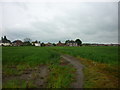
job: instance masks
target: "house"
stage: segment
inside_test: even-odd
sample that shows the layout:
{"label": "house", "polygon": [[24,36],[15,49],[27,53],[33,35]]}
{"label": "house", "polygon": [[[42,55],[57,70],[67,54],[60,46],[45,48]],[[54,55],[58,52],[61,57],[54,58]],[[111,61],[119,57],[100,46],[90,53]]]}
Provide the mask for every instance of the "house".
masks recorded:
{"label": "house", "polygon": [[41,46],[41,43],[35,43],[35,46]]}
{"label": "house", "polygon": [[12,45],[15,46],[23,46],[23,42],[20,40],[16,40],[12,42]]}
{"label": "house", "polygon": [[60,41],[55,45],[58,46],[65,46],[65,43],[61,43],[61,41]]}
{"label": "house", "polygon": [[32,44],[34,46],[41,46],[40,40],[38,43],[37,39],[34,43],[33,41]]}
{"label": "house", "polygon": [[76,42],[72,40],[71,41],[67,41],[66,46],[78,46]]}
{"label": "house", "polygon": [[3,37],[1,37],[0,44],[0,46],[11,46],[11,41],[6,38],[8,37],[5,36]]}
{"label": "house", "polygon": [[51,43],[49,41],[46,45],[45,43],[45,46],[55,46]]}
{"label": "house", "polygon": [[2,46],[2,40],[0,40],[0,46]]}

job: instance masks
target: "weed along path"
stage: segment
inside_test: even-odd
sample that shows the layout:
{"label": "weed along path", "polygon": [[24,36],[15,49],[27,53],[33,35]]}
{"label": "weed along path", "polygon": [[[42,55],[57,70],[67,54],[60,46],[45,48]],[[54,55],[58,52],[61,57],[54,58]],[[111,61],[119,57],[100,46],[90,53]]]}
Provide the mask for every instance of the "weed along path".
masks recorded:
{"label": "weed along path", "polygon": [[83,69],[83,65],[79,62],[81,61],[79,61],[75,58],[73,56],[67,55],[61,55],[61,57],[65,60],[70,62],[76,69],[76,81],[72,83],[72,88],[83,88],[83,81],[84,77],[82,69]]}

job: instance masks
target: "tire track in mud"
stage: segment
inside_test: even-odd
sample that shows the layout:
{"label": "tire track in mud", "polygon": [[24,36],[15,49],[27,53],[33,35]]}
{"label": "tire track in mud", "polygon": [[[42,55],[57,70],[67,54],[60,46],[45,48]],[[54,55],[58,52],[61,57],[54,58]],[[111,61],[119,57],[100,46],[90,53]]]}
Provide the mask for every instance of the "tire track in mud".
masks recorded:
{"label": "tire track in mud", "polygon": [[75,57],[68,55],[61,55],[61,57],[65,60],[70,62],[76,69],[76,81],[71,84],[71,87],[74,88],[83,88],[83,82],[84,78],[83,71],[82,70],[84,66],[79,62],[81,61],[78,61]]}

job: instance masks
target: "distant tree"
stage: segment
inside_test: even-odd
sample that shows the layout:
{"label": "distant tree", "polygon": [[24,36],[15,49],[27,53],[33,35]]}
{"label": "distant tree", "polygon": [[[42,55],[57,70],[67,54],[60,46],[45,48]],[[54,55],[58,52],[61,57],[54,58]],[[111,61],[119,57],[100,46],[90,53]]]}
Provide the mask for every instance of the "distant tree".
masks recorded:
{"label": "distant tree", "polygon": [[25,37],[24,42],[31,42],[31,39],[30,38],[26,38]]}
{"label": "distant tree", "polygon": [[41,45],[43,47],[46,45],[42,42]]}
{"label": "distant tree", "polygon": [[26,46],[31,46],[33,45],[29,42],[24,42],[23,45]]}
{"label": "distant tree", "polygon": [[66,40],[65,43],[66,44],[71,40]]}
{"label": "distant tree", "polygon": [[32,44],[31,43],[31,39],[29,38],[25,38],[24,41],[24,45],[27,46],[31,46]]}
{"label": "distant tree", "polygon": [[5,36],[1,38],[2,42],[5,43],[11,43],[11,41],[6,38],[8,37]]}
{"label": "distant tree", "polygon": [[7,38],[8,37],[4,36],[4,40],[7,40]]}
{"label": "distant tree", "polygon": [[36,43],[38,43],[37,39],[35,42]]}
{"label": "distant tree", "polygon": [[1,38],[2,42],[4,38],[2,36]]}
{"label": "distant tree", "polygon": [[55,42],[54,44],[53,42],[53,46],[56,46]]}
{"label": "distant tree", "polygon": [[58,42],[61,43],[61,41]]}
{"label": "distant tree", "polygon": [[80,46],[82,45],[82,41],[80,39],[76,39],[75,41],[79,47]]}

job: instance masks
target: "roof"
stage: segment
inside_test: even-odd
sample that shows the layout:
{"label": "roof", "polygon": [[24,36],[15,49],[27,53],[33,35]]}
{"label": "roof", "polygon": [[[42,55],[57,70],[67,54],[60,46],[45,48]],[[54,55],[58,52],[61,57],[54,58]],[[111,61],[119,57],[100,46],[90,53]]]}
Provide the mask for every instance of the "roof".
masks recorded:
{"label": "roof", "polygon": [[11,43],[11,41],[6,38],[8,37],[5,36],[3,37],[1,37],[0,43]]}
{"label": "roof", "polygon": [[12,42],[14,43],[24,43],[20,40],[16,40],[14,41]]}
{"label": "roof", "polygon": [[71,41],[66,42],[68,43],[77,43],[75,41],[71,40]]}

